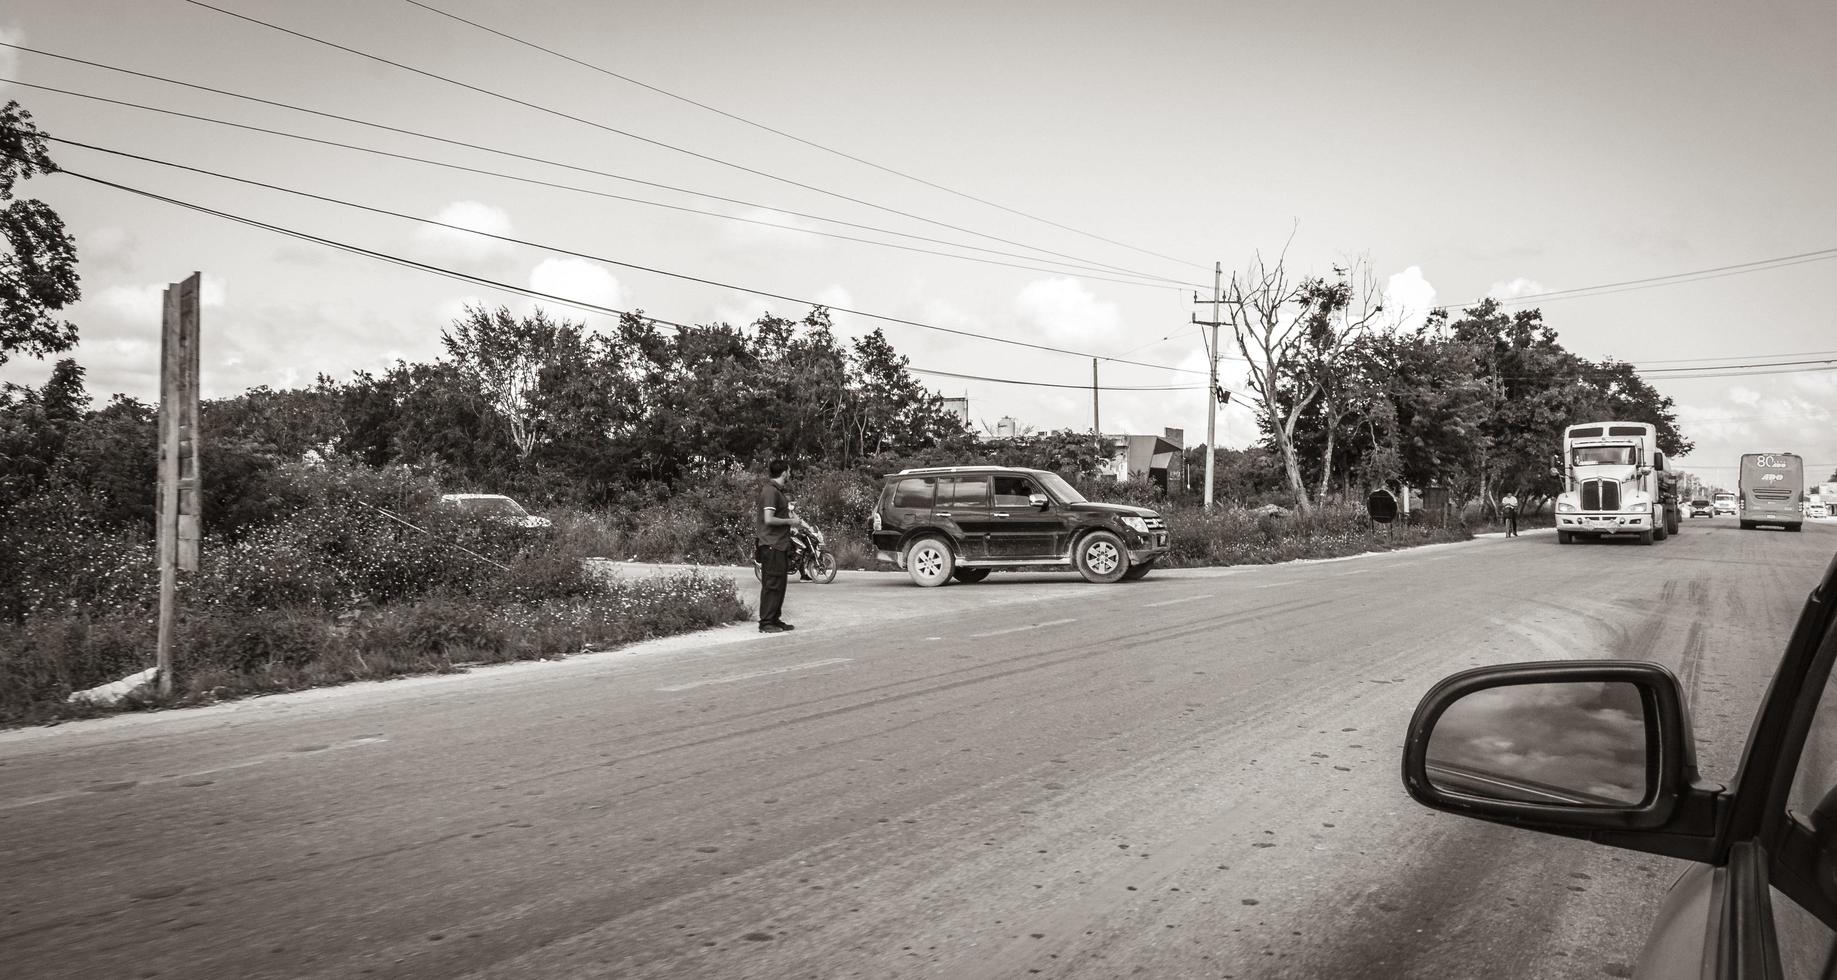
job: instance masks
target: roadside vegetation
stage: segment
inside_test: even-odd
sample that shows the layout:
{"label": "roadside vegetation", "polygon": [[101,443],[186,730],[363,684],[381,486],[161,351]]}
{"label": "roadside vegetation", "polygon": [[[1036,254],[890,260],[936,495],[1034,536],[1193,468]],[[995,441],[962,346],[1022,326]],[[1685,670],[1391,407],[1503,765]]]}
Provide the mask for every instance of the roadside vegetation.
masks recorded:
{"label": "roadside vegetation", "polygon": [[[865,532],[883,477],[904,467],[989,462],[1059,471],[1093,499],[1153,505],[1169,520],[1173,566],[1269,563],[1456,540],[1495,520],[1497,496],[1514,491],[1535,513],[1553,488],[1543,471],[1565,423],[1618,416],[1655,421],[1668,454],[1688,452],[1670,406],[1625,363],[1593,363],[1564,349],[1537,309],[1506,313],[1491,300],[1404,331],[1385,317],[1359,267],[1297,278],[1260,263],[1232,281],[1225,310],[1265,438],[1247,449],[1188,449],[1165,485],[1100,477],[1106,463],[1090,434],[1062,431],[983,439],[921,383],[882,331],[841,338],[820,306],[798,320],[768,314],[749,324],[669,325],[633,311],[605,331],[535,312],[470,307],[442,333],[440,356],[281,391],[261,386],[202,406],[202,568],[181,580],[176,703],[568,653],[734,621],[749,614],[731,582],[692,574],[628,581],[601,579],[599,559],[734,565],[750,557],[749,499],[766,460],[790,459],[802,514],[824,529],[842,568],[877,568]],[[41,385],[0,385],[0,724],[93,711],[66,705],[66,696],[152,665],[157,602],[154,545],[156,406],[119,393],[98,407],[76,359],[64,357]],[[60,313],[80,298],[76,243],[48,206],[13,194],[55,166],[30,115],[12,101],[0,110],[0,203],[12,261],[0,261],[0,359],[67,355],[80,331]],[[460,517],[436,506],[441,492],[509,493],[554,523],[540,534]],[[1362,514],[1369,489],[1434,484],[1447,495],[1426,526],[1378,528]],[[1199,507],[1207,452],[1216,464],[1216,510]]]}

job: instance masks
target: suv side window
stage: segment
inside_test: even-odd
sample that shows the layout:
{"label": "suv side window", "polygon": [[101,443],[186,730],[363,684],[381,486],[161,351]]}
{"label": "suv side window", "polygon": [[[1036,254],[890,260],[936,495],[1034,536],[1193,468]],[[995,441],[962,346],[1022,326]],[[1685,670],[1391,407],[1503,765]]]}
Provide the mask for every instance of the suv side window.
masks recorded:
{"label": "suv side window", "polygon": [[[1831,794],[1837,794],[1837,670],[1833,670],[1826,683],[1805,742],[1787,804],[1792,819],[1809,829],[1813,810]],[[1837,933],[1776,889],[1771,896],[1782,968],[1787,980],[1821,980],[1837,967]]]}
{"label": "suv side window", "polygon": [[1027,477],[1016,475],[996,475],[993,479],[993,503],[995,507],[1031,507],[1030,497],[1034,494],[1043,492]]}
{"label": "suv side window", "polygon": [[935,478],[923,477],[921,478],[907,478],[899,481],[892,497],[892,507],[900,509],[931,510],[936,486]]}
{"label": "suv side window", "polygon": [[989,504],[989,493],[990,489],[988,476],[966,476],[947,481],[940,489],[938,500],[938,508],[987,508]]}

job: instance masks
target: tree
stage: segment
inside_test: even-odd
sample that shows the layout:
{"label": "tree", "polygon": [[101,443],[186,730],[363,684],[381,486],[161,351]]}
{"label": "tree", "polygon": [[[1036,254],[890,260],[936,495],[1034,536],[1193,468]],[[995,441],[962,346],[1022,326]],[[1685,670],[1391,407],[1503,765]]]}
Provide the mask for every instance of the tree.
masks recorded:
{"label": "tree", "polygon": [[84,369],[71,359],[58,360],[46,384],[37,389],[10,383],[0,386],[0,509],[11,505],[42,488],[62,455],[70,431],[86,414],[91,401],[83,385]]}
{"label": "tree", "polygon": [[583,342],[581,324],[554,321],[538,307],[529,317],[516,318],[502,305],[494,312],[469,305],[450,331],[442,331],[442,344],[460,372],[470,379],[506,425],[520,461],[528,458],[542,439],[550,418],[537,396],[543,371],[566,353],[577,352]]}
{"label": "tree", "polygon": [[[1381,311],[1368,282],[1355,291],[1349,268],[1335,268],[1333,280],[1316,277],[1291,282],[1285,266],[1286,248],[1270,266],[1258,252],[1247,270],[1234,273],[1224,295],[1224,312],[1239,350],[1248,363],[1248,386],[1258,403],[1261,419],[1281,457],[1285,476],[1296,505],[1304,514],[1312,510],[1312,502],[1301,471],[1295,439],[1297,425],[1332,379],[1335,366]],[[1354,313],[1354,292],[1362,295]]]}
{"label": "tree", "polygon": [[78,330],[71,322],[59,320],[53,315],[81,298],[74,239],[66,233],[58,214],[42,202],[34,199],[13,200],[16,183],[40,173],[55,173],[58,169],[46,152],[46,139],[15,100],[0,109],[0,202],[6,205],[0,212],[0,232],[9,247],[0,255],[0,364],[6,363],[15,352],[35,357],[66,351],[75,345]]}

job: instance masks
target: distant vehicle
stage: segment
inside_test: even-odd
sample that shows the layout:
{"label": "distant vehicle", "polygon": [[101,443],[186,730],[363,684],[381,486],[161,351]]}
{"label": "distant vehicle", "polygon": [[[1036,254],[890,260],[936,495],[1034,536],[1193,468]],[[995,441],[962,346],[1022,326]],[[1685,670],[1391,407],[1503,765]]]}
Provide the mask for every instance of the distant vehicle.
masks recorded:
{"label": "distant vehicle", "polygon": [[1563,488],[1556,501],[1558,544],[1568,544],[1577,537],[1636,536],[1642,545],[1664,540],[1679,529],[1679,513],[1672,490],[1676,482],[1664,453],[1658,449],[1656,426],[1648,422],[1606,421],[1569,426],[1564,432],[1563,453],[1553,460],[1552,474],[1563,479]]}
{"label": "distant vehicle", "polygon": [[1741,528],[1750,529],[1763,525],[1779,526],[1789,531],[1801,531],[1805,498],[1802,458],[1792,453],[1752,453],[1741,456],[1737,500]]}
{"label": "distant vehicle", "polygon": [[1690,518],[1700,517],[1713,517],[1715,512],[1711,500],[1703,498],[1696,498],[1689,501],[1689,514]]}
{"label": "distant vehicle", "polygon": [[498,494],[455,493],[441,495],[440,506],[452,508],[462,513],[484,518],[513,526],[533,529],[553,527],[550,519],[530,514],[512,498]]}
{"label": "distant vehicle", "polygon": [[1716,516],[1735,516],[1738,512],[1738,506],[1735,494],[1725,491],[1714,494],[1713,505]]}
{"label": "distant vehicle", "polygon": [[1804,516],[1809,519],[1822,519],[1829,517],[1829,509],[1827,504],[1822,501],[1808,501],[1805,505]]}
{"label": "distant vehicle", "polygon": [[[1742,751],[1717,754],[1742,760],[1725,784],[1700,777],[1686,684],[1664,666],[1648,660],[1592,660],[1597,651],[1573,650],[1576,659],[1478,667],[1444,678],[1425,694],[1406,731],[1402,776],[1408,795],[1427,807],[1487,822],[1691,862],[1665,898],[1631,969],[1608,972],[1648,980],[1818,980],[1837,972],[1837,702],[1837,559],[1807,599],[1750,728]],[[1570,847],[1558,853],[1606,866],[1613,856]],[[1501,883],[1482,895],[1532,900],[1522,889]],[[1735,640],[1730,652],[1761,657]],[[1482,864],[1472,872],[1480,882],[1489,869]]]}
{"label": "distant vehicle", "polygon": [[878,557],[907,571],[916,584],[927,587],[983,581],[995,568],[1075,568],[1087,581],[1102,583],[1139,580],[1169,551],[1167,526],[1159,514],[1147,508],[1087,501],[1078,491],[1054,472],[998,466],[966,466],[905,470],[887,479],[871,517],[871,538]]}

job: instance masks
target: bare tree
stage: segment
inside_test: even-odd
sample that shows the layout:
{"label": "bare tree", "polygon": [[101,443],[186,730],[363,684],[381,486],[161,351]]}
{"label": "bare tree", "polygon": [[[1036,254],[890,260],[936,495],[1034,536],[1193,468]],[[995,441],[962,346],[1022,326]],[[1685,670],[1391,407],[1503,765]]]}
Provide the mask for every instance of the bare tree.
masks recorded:
{"label": "bare tree", "polygon": [[[1244,272],[1234,272],[1224,295],[1224,314],[1239,349],[1248,364],[1248,386],[1266,420],[1280,455],[1289,489],[1302,513],[1311,513],[1313,501],[1303,480],[1294,438],[1296,427],[1310,405],[1332,386],[1330,412],[1338,411],[1345,398],[1338,383],[1347,353],[1382,311],[1367,263],[1361,261],[1334,270],[1334,278],[1312,277],[1291,279],[1286,266],[1287,244],[1271,265],[1259,251]],[[1358,288],[1354,288],[1354,275],[1362,270]],[[1322,492],[1329,486],[1323,473]]]}

